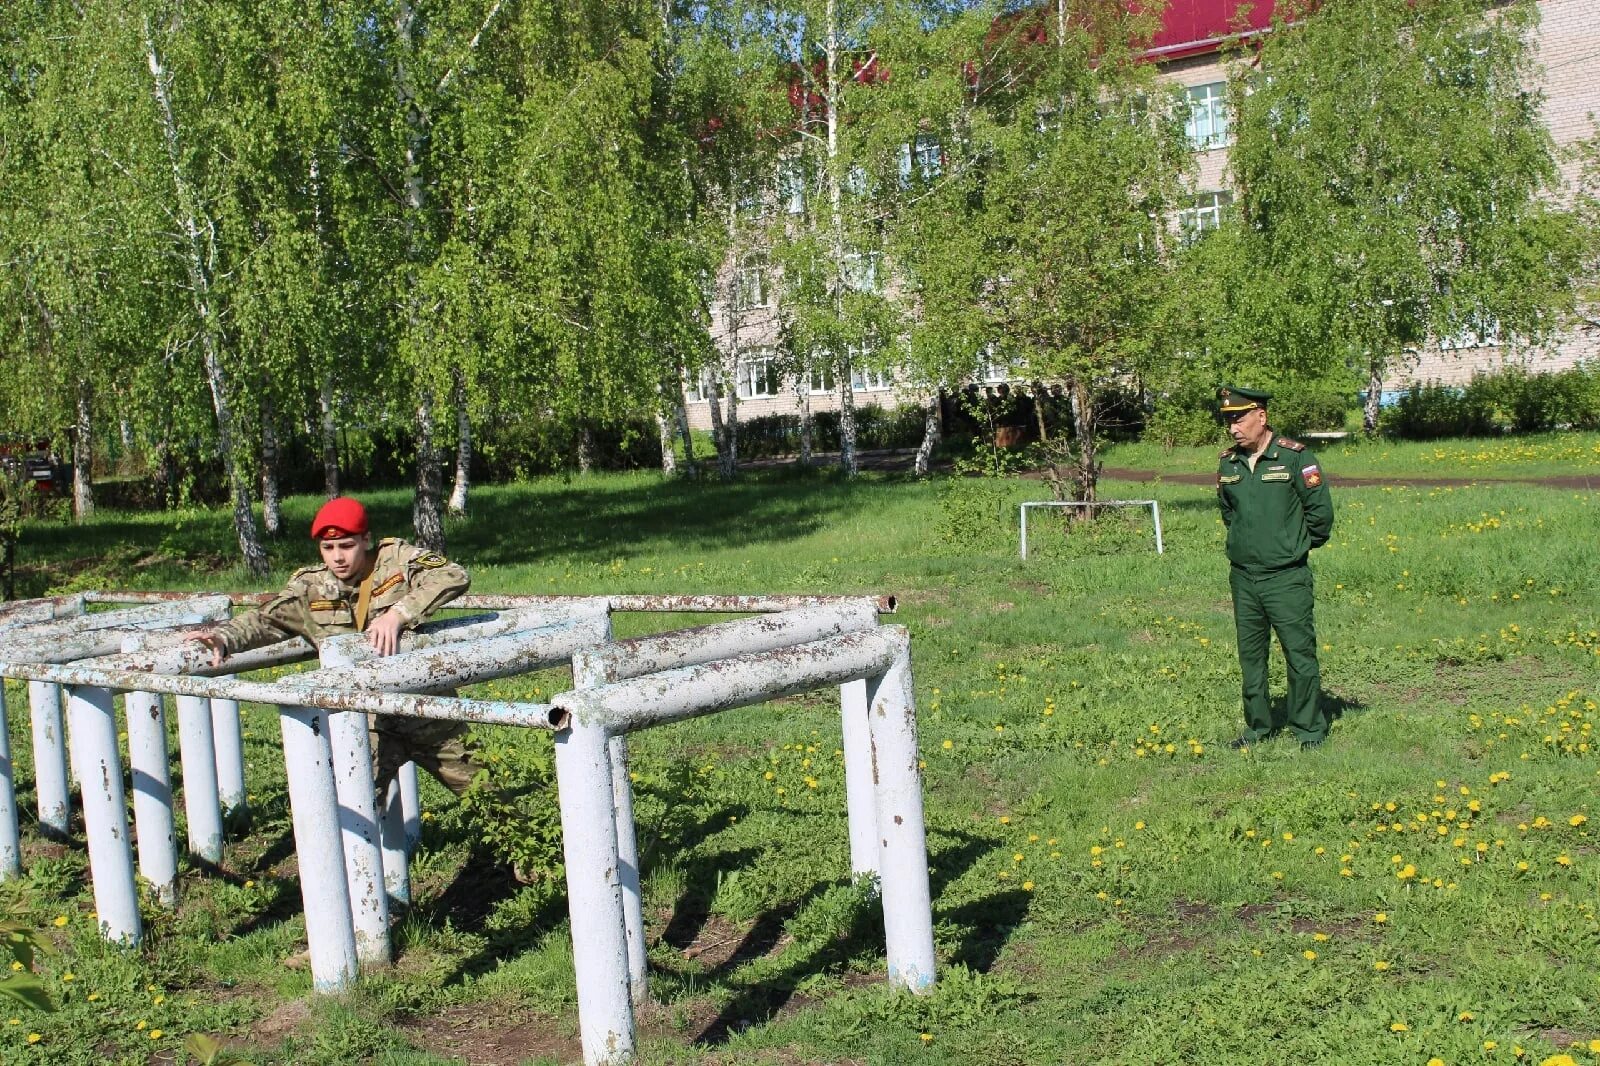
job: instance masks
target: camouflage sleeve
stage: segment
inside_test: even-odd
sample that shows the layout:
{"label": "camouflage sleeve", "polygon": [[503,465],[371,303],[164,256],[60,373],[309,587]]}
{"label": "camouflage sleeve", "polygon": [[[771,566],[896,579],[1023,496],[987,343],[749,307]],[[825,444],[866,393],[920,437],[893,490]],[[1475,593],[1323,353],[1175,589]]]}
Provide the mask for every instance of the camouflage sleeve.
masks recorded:
{"label": "camouflage sleeve", "polygon": [[281,592],[260,607],[236,617],[216,630],[216,634],[224,641],[225,655],[264,646],[297,636],[311,638],[309,609],[309,587],[298,571]]}
{"label": "camouflage sleeve", "polygon": [[410,544],[401,544],[398,562],[405,574],[408,591],[391,609],[401,614],[407,628],[414,627],[449,602],[467,591],[471,579],[463,566],[449,561],[439,554]]}

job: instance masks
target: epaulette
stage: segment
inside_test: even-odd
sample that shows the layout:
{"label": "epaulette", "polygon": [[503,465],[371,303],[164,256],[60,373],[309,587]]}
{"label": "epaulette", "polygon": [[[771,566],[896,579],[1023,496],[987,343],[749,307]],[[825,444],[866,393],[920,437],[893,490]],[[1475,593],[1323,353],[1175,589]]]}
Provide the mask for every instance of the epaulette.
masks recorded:
{"label": "epaulette", "polygon": [[1226,459],[1234,454],[1235,449],[1230,448],[1223,451],[1219,454],[1219,459]]}
{"label": "epaulette", "polygon": [[314,564],[302,567],[293,572],[290,579],[292,581],[300,577],[327,570],[326,564]]}
{"label": "epaulette", "polygon": [[1304,451],[1306,446],[1302,443],[1286,437],[1279,437],[1276,441],[1276,445],[1298,452]]}
{"label": "epaulette", "polygon": [[401,538],[391,537],[387,537],[379,540],[378,543],[379,547],[386,545],[396,545],[402,543]]}

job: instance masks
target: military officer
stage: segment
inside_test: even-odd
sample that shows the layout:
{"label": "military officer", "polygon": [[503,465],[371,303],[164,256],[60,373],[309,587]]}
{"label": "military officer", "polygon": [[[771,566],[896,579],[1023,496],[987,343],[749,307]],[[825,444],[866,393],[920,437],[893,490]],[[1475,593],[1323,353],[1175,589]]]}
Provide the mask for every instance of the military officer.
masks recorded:
{"label": "military officer", "polygon": [[[1235,445],[1221,454],[1217,480],[1218,499],[1227,534],[1226,543],[1241,673],[1245,729],[1231,745],[1238,750],[1278,732],[1286,724],[1305,749],[1318,747],[1327,735],[1328,721],[1319,707],[1320,680],[1313,612],[1313,581],[1307,555],[1329,539],[1334,520],[1331,496],[1315,456],[1301,443],[1276,434],[1268,422],[1269,393],[1227,385],[1219,391],[1220,411]],[[1276,632],[1287,663],[1288,694],[1284,716],[1275,721],[1269,700],[1267,668],[1271,633]]]}
{"label": "military officer", "polygon": [[[323,505],[310,528],[323,562],[294,572],[284,589],[264,605],[212,630],[197,630],[186,635],[211,649],[218,664],[229,654],[300,636],[318,644],[327,636],[361,631],[378,654],[387,655],[397,650],[401,632],[415,626],[470,587],[466,569],[436,553],[390,537],[372,545],[365,508],[353,498],[338,497]],[[413,760],[458,795],[466,791],[475,770],[461,739],[467,728],[464,723],[375,715],[374,750],[377,793],[381,799],[399,767]]]}

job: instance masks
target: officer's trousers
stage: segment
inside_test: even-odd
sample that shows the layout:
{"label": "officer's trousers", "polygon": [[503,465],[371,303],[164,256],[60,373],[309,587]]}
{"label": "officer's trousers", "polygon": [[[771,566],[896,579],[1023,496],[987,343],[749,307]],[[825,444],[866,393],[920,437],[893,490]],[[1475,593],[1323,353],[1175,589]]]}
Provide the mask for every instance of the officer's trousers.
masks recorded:
{"label": "officer's trousers", "polygon": [[[1326,736],[1329,724],[1319,705],[1320,677],[1314,621],[1313,577],[1309,566],[1304,563],[1281,570],[1254,574],[1236,566],[1229,568],[1240,666],[1245,727],[1243,739],[1260,740],[1288,726],[1301,742],[1319,742]],[[1273,719],[1268,686],[1268,658],[1271,634],[1275,631],[1287,664],[1288,694],[1283,716]]]}

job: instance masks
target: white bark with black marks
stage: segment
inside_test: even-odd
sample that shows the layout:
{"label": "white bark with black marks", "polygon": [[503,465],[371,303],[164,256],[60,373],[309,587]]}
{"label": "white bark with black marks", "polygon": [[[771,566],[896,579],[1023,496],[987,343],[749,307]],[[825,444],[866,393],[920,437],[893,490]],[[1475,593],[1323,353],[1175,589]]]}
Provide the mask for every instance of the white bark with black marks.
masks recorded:
{"label": "white bark with black marks", "polygon": [[85,379],[78,382],[75,409],[75,420],[72,447],[73,487],[73,518],[80,523],[93,514],[94,508],[92,481],[92,411],[93,385]]}
{"label": "white bark with black marks", "polygon": [[432,392],[424,388],[416,410],[416,444],[417,464],[413,511],[413,521],[416,544],[442,554],[446,547],[441,503],[442,487],[442,458],[436,440]]}
{"label": "white bark with black marks", "polygon": [[334,394],[333,377],[331,372],[323,376],[319,392],[319,398],[322,462],[324,477],[324,491],[327,498],[332,499],[340,494],[340,477],[338,455],[338,429],[334,415]]}
{"label": "white bark with black marks", "polygon": [[472,436],[463,375],[459,367],[452,367],[452,391],[457,433],[453,486],[448,505],[449,514],[463,517],[467,511],[471,475]]}
{"label": "white bark with black marks", "polygon": [[931,457],[942,436],[942,405],[940,395],[936,390],[928,402],[925,413],[923,437],[915,456],[914,465],[914,474],[919,477],[927,477],[931,469]]}
{"label": "white bark with black marks", "polygon": [[263,524],[267,535],[274,538],[281,536],[283,531],[282,511],[279,480],[280,476],[280,451],[274,421],[276,412],[264,385],[260,403],[261,417],[261,446],[260,467],[261,471]]}
{"label": "white bark with black marks", "polygon": [[160,60],[148,19],[143,24],[143,42],[173,179],[176,208],[174,215],[181,232],[182,256],[187,272],[192,307],[198,323],[203,365],[214,411],[225,478],[231,490],[233,523],[245,565],[252,575],[264,576],[270,567],[253,516],[249,479],[235,452],[237,444],[223,361],[223,330],[212,303],[212,282],[210,264],[215,262],[214,227],[206,218],[182,166],[179,131],[170,98],[168,76]]}

